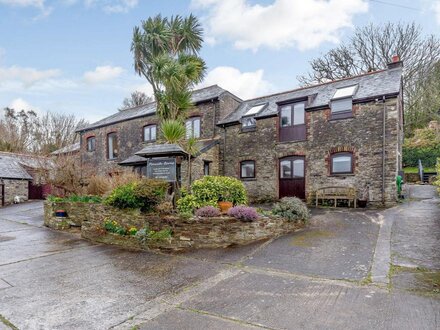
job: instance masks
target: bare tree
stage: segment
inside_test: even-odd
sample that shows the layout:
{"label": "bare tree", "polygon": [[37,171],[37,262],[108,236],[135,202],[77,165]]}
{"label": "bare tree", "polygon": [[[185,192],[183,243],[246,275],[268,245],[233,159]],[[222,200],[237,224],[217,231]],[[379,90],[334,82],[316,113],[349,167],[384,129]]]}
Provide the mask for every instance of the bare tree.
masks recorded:
{"label": "bare tree", "polygon": [[33,110],[27,111],[23,110],[17,111],[11,108],[7,107],[4,110],[4,119],[0,120],[0,130],[2,133],[0,137],[0,147],[2,151],[19,152],[25,152],[32,148],[33,140],[32,136],[37,122],[37,115]]}
{"label": "bare tree", "polygon": [[[414,95],[417,91],[418,81],[429,75],[440,58],[440,40],[432,35],[423,35],[421,27],[413,23],[388,23],[383,25],[376,25],[372,24],[357,28],[352,36],[344,43],[337,47],[330,50],[324,55],[314,59],[310,63],[312,72],[298,77],[301,84],[308,85],[344,78],[380,69],[384,69],[394,54],[398,55],[404,63],[404,92],[407,112],[409,113],[413,103]],[[407,116],[406,121],[409,128],[413,127],[412,116]]]}
{"label": "bare tree", "polygon": [[49,112],[40,117],[33,111],[19,111],[9,108],[4,108],[5,114],[4,119],[0,119],[0,150],[5,151],[27,153],[27,152],[38,153],[46,155],[53,151],[74,143],[78,138],[75,131],[86,124],[83,119],[79,120],[73,115],[62,114]]}
{"label": "bare tree", "polygon": [[136,91],[131,93],[130,97],[126,97],[123,101],[122,107],[118,109],[121,111],[130,108],[143,105],[149,103],[153,101],[152,97],[148,96],[144,93],[139,91]]}

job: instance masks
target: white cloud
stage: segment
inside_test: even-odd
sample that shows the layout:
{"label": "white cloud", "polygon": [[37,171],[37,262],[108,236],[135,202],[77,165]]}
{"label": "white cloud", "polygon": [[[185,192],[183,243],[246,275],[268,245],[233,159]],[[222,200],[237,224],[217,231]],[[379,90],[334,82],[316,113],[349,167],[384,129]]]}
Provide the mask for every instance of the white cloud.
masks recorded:
{"label": "white cloud", "polygon": [[126,13],[130,10],[134,8],[138,5],[139,0],[109,0],[111,1],[105,0],[84,0],[84,3],[86,7],[91,7],[96,6],[100,7],[107,13]]}
{"label": "white cloud", "polygon": [[37,8],[40,10],[40,14],[39,14],[33,18],[34,21],[48,17],[52,12],[53,11],[53,7],[47,7],[45,3],[45,0],[0,0],[0,4],[11,6],[20,7],[32,7]]}
{"label": "white cloud", "polygon": [[192,0],[192,8],[204,10],[208,13],[205,19],[209,39],[224,39],[232,41],[237,49],[251,49],[256,52],[261,46],[275,49],[294,46],[302,50],[315,48],[324,42],[338,43],[340,38],[341,29],[353,26],[352,22],[354,15],[368,12],[368,3],[364,0],[275,0],[269,5],[251,4],[246,0]]}
{"label": "white cloud", "polygon": [[0,4],[3,4],[11,6],[28,7],[32,7],[43,8],[45,0],[0,0]]}
{"label": "white cloud", "polygon": [[14,109],[17,111],[25,110],[26,111],[32,110],[39,113],[40,109],[34,106],[33,106],[23,99],[21,98],[17,98],[10,102],[9,107],[10,108]]}
{"label": "white cloud", "polygon": [[215,68],[208,73],[202,85],[205,86],[216,84],[238,96],[243,99],[247,99],[266,94],[273,90],[273,86],[263,78],[264,72],[262,69],[251,72],[241,72],[237,69],[233,67],[221,66]]}
{"label": "white cloud", "polygon": [[93,84],[95,84],[111,80],[116,78],[120,76],[124,71],[121,67],[103,66],[97,66],[94,71],[89,71],[85,73],[83,77],[86,83]]}
{"label": "white cloud", "polygon": [[0,67],[0,85],[1,85],[7,82],[14,82],[22,84],[25,87],[29,87],[36,83],[36,82],[59,76],[61,73],[61,71],[57,69],[42,70],[38,70],[33,68],[29,68],[14,66],[10,67]]}
{"label": "white cloud", "polygon": [[436,20],[438,25],[440,25],[440,0],[436,0],[438,1],[434,1],[432,5],[432,8],[435,14]]}

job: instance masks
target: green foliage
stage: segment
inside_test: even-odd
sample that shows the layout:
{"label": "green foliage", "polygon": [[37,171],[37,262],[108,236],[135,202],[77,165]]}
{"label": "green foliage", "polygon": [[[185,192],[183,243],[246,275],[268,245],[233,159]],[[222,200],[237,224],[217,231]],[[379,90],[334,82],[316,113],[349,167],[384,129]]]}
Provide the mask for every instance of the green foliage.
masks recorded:
{"label": "green foliage", "polygon": [[154,242],[158,242],[166,240],[171,238],[172,236],[172,231],[168,228],[157,231],[151,230],[147,227],[145,227],[141,229],[135,234],[135,236],[141,243],[146,244],[147,244],[152,241]]}
{"label": "green foliage", "polygon": [[71,202],[92,203],[101,203],[103,199],[99,196],[87,195],[81,196],[77,195],[73,195],[66,197],[58,197],[50,195],[51,196],[47,196],[47,200],[51,201],[52,202]]}
{"label": "green foliage", "polygon": [[222,176],[204,176],[203,178],[195,181],[192,185],[191,190],[192,194],[188,195],[185,195],[177,201],[179,212],[185,213],[192,212],[196,209],[209,205],[217,208],[218,201],[231,201],[234,205],[247,204],[247,196],[246,191],[242,182],[234,178]]}
{"label": "green foliage", "polygon": [[438,187],[437,189],[439,192],[440,194],[440,158],[438,158],[437,161],[436,172],[437,170],[437,177],[435,182],[433,183]]}
{"label": "green foliage", "polygon": [[440,157],[440,144],[434,147],[403,147],[403,162],[404,166],[414,167],[418,167],[418,160],[420,159],[422,163],[423,167],[431,167],[435,166],[437,158]]}
{"label": "green foliage", "polygon": [[156,205],[163,201],[168,187],[168,183],[162,180],[150,179],[143,179],[136,182],[132,182],[115,188],[112,192],[104,201],[105,203],[122,209],[127,208],[139,208],[145,211],[149,211]]}
{"label": "green foliage", "polygon": [[186,130],[184,125],[182,121],[169,119],[170,120],[164,120],[160,125],[160,127],[162,135],[167,142],[172,144],[176,144],[180,142],[181,140],[185,138]]}
{"label": "green foliage", "polygon": [[121,235],[127,235],[128,232],[126,228],[122,226],[115,221],[110,220],[106,220],[104,223],[104,229],[109,232],[114,233]]}
{"label": "green foliage", "polygon": [[274,205],[272,212],[275,215],[285,218],[290,221],[306,221],[310,218],[310,213],[306,205],[303,201],[298,198],[294,197],[284,197],[279,202]]}
{"label": "green foliage", "polygon": [[143,200],[137,196],[136,197],[135,190],[136,184],[137,183],[133,182],[128,184],[120,186],[114,189],[108,197],[103,202],[107,204],[121,209],[128,208],[143,208],[144,204]]}
{"label": "green foliage", "polygon": [[430,126],[425,128],[416,130],[413,137],[406,139],[403,148],[403,163],[405,167],[418,167],[418,159],[421,159],[423,167],[434,167],[436,163],[436,159],[440,156],[440,128],[435,124],[433,122]]}
{"label": "green foliage", "polygon": [[185,113],[192,105],[190,90],[203,79],[206,68],[205,62],[197,55],[203,43],[202,37],[203,31],[198,19],[192,15],[184,18],[178,15],[167,19],[158,14],[142,22],[141,26],[134,28],[131,50],[134,56],[134,66],[137,73],[144,76],[152,86],[157,105],[157,114],[162,119],[180,119],[184,118]]}

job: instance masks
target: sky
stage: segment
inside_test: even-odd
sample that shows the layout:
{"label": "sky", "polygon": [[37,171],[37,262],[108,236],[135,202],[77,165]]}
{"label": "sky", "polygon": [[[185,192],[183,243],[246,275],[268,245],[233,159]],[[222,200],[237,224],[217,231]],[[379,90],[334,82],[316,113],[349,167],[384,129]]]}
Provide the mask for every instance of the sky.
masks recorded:
{"label": "sky", "polygon": [[136,75],[133,68],[133,58],[130,48],[133,28],[149,17],[159,14],[164,16],[196,14],[204,27],[204,43],[201,55],[208,67],[206,78],[200,87],[217,84],[244,99],[295,88],[299,85],[297,77],[310,71],[309,62],[347,39],[356,27],[372,23],[379,24],[389,22],[415,22],[423,28],[424,33],[440,35],[440,0],[229,0],[0,0],[0,108],[32,109],[42,114],[47,111],[67,113],[93,122],[116,112],[125,97],[137,89],[151,95],[151,89],[145,78]]}

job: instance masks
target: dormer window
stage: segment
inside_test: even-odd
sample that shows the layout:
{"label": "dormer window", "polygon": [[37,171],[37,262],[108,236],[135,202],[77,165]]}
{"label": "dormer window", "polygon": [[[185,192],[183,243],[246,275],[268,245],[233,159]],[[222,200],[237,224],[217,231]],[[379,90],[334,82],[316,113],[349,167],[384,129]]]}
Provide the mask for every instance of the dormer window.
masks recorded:
{"label": "dormer window", "polygon": [[242,117],[241,121],[243,130],[253,130],[256,126],[256,121],[255,116],[263,110],[267,103],[263,103],[265,104],[260,104],[252,106],[248,109]]}
{"label": "dormer window", "polygon": [[242,120],[242,127],[245,131],[247,129],[252,129],[256,127],[256,121],[254,117],[243,117]]}
{"label": "dormer window", "polygon": [[356,92],[358,85],[352,85],[354,86],[349,86],[337,89],[331,101],[331,119],[337,119],[352,118],[353,96]]}

